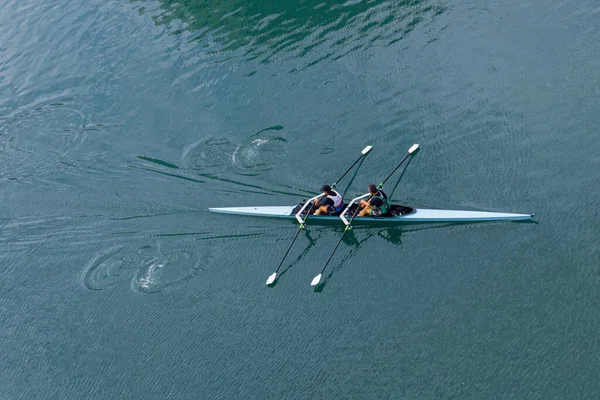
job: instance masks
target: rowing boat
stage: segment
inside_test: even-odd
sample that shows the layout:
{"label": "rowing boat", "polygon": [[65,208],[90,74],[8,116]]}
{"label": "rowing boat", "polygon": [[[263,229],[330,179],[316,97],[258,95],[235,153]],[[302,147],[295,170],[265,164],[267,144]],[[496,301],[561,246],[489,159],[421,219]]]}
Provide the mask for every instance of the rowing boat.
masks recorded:
{"label": "rowing boat", "polygon": [[[371,193],[367,193],[351,200],[340,214],[332,215],[314,215],[313,202],[325,195],[322,193],[294,206],[266,206],[209,208],[210,212],[260,217],[267,217],[296,219],[300,224],[300,230],[304,227],[306,219],[310,216],[311,221],[334,221],[341,219],[348,229],[353,221],[360,223],[378,223],[387,222],[395,224],[428,222],[426,223],[449,222],[469,222],[530,220],[535,214],[525,214],[479,211],[432,209],[426,209],[414,208],[406,205],[392,204],[386,214],[381,216],[366,216],[355,218],[357,214],[360,200],[374,197]],[[404,158],[399,164],[377,188],[382,188],[384,184],[401,165],[419,148],[419,144],[413,144]],[[368,146],[362,150],[361,155],[333,186],[347,174],[353,166],[357,164],[373,147]]]}
{"label": "rowing boat", "polygon": [[[380,223],[384,222],[398,224],[427,222],[431,223],[442,222],[473,222],[530,220],[535,214],[525,214],[479,211],[432,209],[413,208],[405,205],[393,204],[386,215],[377,217],[368,216],[355,218],[352,223]],[[300,216],[306,218],[305,202],[294,206],[272,206],[238,207],[208,208],[211,212],[237,215],[294,219],[301,210]],[[356,204],[345,209],[342,215],[310,215],[310,220],[314,223],[318,221],[339,221],[340,217],[351,217],[356,209]]]}
{"label": "rowing boat", "polygon": [[[270,286],[275,284],[277,275],[300,232],[305,228],[306,221],[310,215],[311,223],[342,220],[345,226],[343,233],[321,271],[310,283],[316,289],[321,284],[321,280],[326,269],[347,232],[352,228],[352,223],[380,224],[439,223],[481,222],[488,221],[507,221],[530,220],[535,214],[523,214],[481,211],[429,209],[414,208],[406,205],[394,204],[389,206],[386,214],[378,216],[364,216],[356,218],[358,214],[361,199],[371,200],[376,192],[362,195],[351,200],[339,215],[314,215],[314,207],[325,192],[294,206],[269,206],[208,208],[211,212],[246,216],[296,219],[299,223],[299,228],[275,272],[268,277],[266,284]],[[402,160],[376,189],[382,189],[385,183],[401,166],[408,159],[418,150],[419,144],[413,144]],[[333,189],[339,181],[360,161],[368,154],[373,146],[368,146],[362,150],[361,155],[343,175],[332,185]],[[373,191],[370,184],[370,191]]]}

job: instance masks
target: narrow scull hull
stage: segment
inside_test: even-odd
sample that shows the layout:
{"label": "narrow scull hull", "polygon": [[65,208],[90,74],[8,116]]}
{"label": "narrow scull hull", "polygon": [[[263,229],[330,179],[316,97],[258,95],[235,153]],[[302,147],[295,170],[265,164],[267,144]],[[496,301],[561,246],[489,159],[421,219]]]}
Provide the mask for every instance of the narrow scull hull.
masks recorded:
{"label": "narrow scull hull", "polygon": [[[505,221],[528,220],[532,218],[534,214],[523,214],[477,211],[446,210],[430,209],[412,209],[404,207],[411,211],[400,215],[396,215],[381,217],[356,217],[352,223],[377,223],[388,222],[401,224],[402,223],[430,222],[472,222],[495,221]],[[297,206],[259,206],[255,207],[239,207],[209,208],[210,212],[229,214],[261,217],[284,218],[295,219],[294,212]],[[309,219],[313,223],[318,220],[327,221],[340,221],[339,216],[328,215],[318,216],[311,215]]]}

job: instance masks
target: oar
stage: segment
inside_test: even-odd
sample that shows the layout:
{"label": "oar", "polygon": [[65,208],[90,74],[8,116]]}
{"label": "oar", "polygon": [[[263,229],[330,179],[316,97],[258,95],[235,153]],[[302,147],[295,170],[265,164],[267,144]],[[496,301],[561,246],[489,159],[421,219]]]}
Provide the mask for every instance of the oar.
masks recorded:
{"label": "oar", "polygon": [[[277,274],[294,243],[298,236],[300,232],[305,226],[304,224],[300,224],[299,228],[293,240],[284,255],[276,271],[267,278],[266,284],[269,285],[275,281]],[[361,150],[361,155],[340,178],[335,181],[331,186],[333,188],[337,187],[336,186],[347,174],[359,161],[371,151],[372,147],[370,145]],[[313,205],[312,203],[307,210],[307,215],[304,221],[305,223],[308,218],[312,209]]]}
{"label": "oar", "polygon": [[335,188],[339,182],[340,181],[344,178],[357,163],[361,160],[363,156],[367,155],[371,150],[372,146],[368,145],[370,146],[365,147],[361,152],[361,156],[352,164],[340,178],[331,185],[332,188]]}
{"label": "oar", "polygon": [[[349,222],[345,227],[342,236],[336,245],[334,249],[322,270],[321,273],[314,277],[311,282],[311,286],[315,286],[320,282],[322,275],[332,258],[343,239],[347,231],[351,229],[351,224],[354,219],[359,211],[360,207],[357,207]],[[400,163],[388,176],[382,183],[378,185],[378,189],[382,189],[384,184],[403,163],[417,150],[419,146],[418,144],[414,144],[408,151],[408,153]],[[366,200],[369,201],[373,195]]]}

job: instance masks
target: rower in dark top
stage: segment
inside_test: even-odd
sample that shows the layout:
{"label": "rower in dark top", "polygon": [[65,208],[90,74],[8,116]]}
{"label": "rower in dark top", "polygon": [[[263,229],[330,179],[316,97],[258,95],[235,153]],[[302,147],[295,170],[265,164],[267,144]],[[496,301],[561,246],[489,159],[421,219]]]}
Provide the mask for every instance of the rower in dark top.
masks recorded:
{"label": "rower in dark top", "polygon": [[327,214],[338,214],[342,212],[344,207],[344,204],[342,196],[328,185],[324,185],[321,189],[325,195],[319,199],[315,199],[314,202],[315,206],[318,207],[314,214],[316,215]]}
{"label": "rower in dark top", "polygon": [[371,194],[371,197],[369,201],[361,200],[359,206],[363,208],[358,215],[359,217],[364,216],[381,216],[387,213],[389,209],[389,205],[388,196],[380,188],[379,190],[375,184],[368,185],[368,189]]}

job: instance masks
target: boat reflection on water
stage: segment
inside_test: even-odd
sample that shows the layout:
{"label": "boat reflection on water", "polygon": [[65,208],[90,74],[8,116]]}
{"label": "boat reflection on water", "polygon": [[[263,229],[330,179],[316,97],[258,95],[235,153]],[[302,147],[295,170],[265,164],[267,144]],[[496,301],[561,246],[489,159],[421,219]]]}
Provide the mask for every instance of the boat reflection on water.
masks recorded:
{"label": "boat reflection on water", "polygon": [[[452,223],[420,225],[416,226],[396,226],[376,229],[372,227],[364,226],[358,226],[347,232],[342,239],[343,244],[350,249],[334,266],[318,285],[314,287],[315,292],[322,292],[328,280],[346,265],[346,261],[352,258],[356,252],[360,249],[374,237],[382,239],[398,247],[401,247],[403,234],[427,230],[447,228],[453,226],[464,225],[465,223],[457,222]],[[321,228],[315,229],[306,229],[303,234],[307,241],[306,245],[300,253],[290,264],[285,267],[274,282],[267,286],[274,287],[277,283],[277,281],[291,269],[305,259],[311,249],[320,241],[323,232],[330,232],[331,228]],[[336,226],[334,229],[335,234],[343,235],[344,226]]]}
{"label": "boat reflection on water", "polygon": [[[408,226],[398,226],[381,229],[375,229],[367,227],[356,228],[350,231],[344,238],[343,242],[352,248],[331,270],[328,275],[323,278],[319,284],[314,287],[314,291],[318,293],[322,292],[326,284],[333,275],[344,267],[346,261],[350,259],[358,250],[374,236],[376,236],[401,248],[403,234],[420,231],[444,228],[466,224],[461,222],[453,222],[455,223],[421,225],[413,227]],[[366,236],[358,241],[354,232],[358,233],[364,230],[368,231]]]}
{"label": "boat reflection on water", "polygon": [[402,228],[396,227],[395,228],[383,229],[377,232],[377,235],[383,239],[394,244],[399,246],[402,243],[401,238],[402,232]]}
{"label": "boat reflection on water", "polygon": [[333,275],[345,265],[346,260],[350,259],[357,251],[375,235],[375,230],[369,230],[364,238],[360,240],[357,239],[354,233],[354,230],[350,230],[344,237],[343,242],[348,245],[352,246],[349,252],[333,267],[327,275],[322,278],[320,283],[314,286],[314,291],[318,293],[322,292],[326,284]]}

